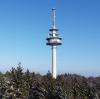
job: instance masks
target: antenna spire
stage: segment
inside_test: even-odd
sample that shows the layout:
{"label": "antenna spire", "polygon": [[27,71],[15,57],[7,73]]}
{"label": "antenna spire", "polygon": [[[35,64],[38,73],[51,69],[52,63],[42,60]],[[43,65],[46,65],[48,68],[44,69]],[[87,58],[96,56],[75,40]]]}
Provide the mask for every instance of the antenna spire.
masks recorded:
{"label": "antenna spire", "polygon": [[53,29],[57,28],[56,27],[55,23],[56,13],[56,9],[54,8],[53,7],[52,11],[53,23]]}

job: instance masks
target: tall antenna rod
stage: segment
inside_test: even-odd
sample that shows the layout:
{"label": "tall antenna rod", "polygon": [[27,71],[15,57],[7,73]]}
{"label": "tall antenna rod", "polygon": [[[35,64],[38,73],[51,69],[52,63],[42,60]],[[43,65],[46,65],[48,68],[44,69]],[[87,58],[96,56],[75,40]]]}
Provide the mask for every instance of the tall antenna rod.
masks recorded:
{"label": "tall antenna rod", "polygon": [[56,13],[56,9],[54,7],[52,10],[53,22],[53,29],[57,28],[56,27],[55,25],[56,23],[55,24]]}

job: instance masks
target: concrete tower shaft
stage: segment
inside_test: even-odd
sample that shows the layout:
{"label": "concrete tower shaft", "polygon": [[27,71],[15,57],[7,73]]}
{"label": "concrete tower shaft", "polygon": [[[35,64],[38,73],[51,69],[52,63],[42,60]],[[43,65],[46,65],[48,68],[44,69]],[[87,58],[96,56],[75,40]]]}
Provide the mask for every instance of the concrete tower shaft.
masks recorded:
{"label": "concrete tower shaft", "polygon": [[55,80],[56,78],[56,74],[57,76],[56,70],[57,66],[56,68],[56,46],[52,46],[52,75]]}

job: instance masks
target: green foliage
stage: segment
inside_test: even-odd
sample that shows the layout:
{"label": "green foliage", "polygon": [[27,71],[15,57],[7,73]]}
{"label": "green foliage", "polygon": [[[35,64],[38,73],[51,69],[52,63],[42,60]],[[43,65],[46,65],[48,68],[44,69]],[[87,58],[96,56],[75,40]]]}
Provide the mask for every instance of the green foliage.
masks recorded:
{"label": "green foliage", "polygon": [[0,71],[0,99],[100,99],[100,77],[93,77],[87,78],[79,75],[73,74],[66,74],[58,75],[57,79],[52,79],[52,76],[50,72],[48,71],[49,72],[45,75],[36,74],[33,72],[32,74],[27,68],[26,72],[23,72],[23,69],[20,62],[17,67],[18,68],[13,68],[9,71],[8,71],[4,74],[3,75]]}

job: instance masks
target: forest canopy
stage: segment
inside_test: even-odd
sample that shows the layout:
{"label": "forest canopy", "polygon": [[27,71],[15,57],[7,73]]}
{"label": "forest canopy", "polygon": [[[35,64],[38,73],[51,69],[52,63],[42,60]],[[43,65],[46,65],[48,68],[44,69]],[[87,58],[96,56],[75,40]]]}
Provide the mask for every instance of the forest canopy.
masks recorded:
{"label": "forest canopy", "polygon": [[21,68],[21,64],[18,64],[17,68],[11,67],[13,68],[9,71],[8,71],[5,73],[0,72],[0,99],[100,99],[100,77],[87,77],[89,78],[80,75],[74,74],[62,74],[57,76],[57,79],[52,79],[52,76],[50,72],[49,72],[45,75],[38,74],[34,72],[31,72],[27,69],[24,73],[22,66]]}

